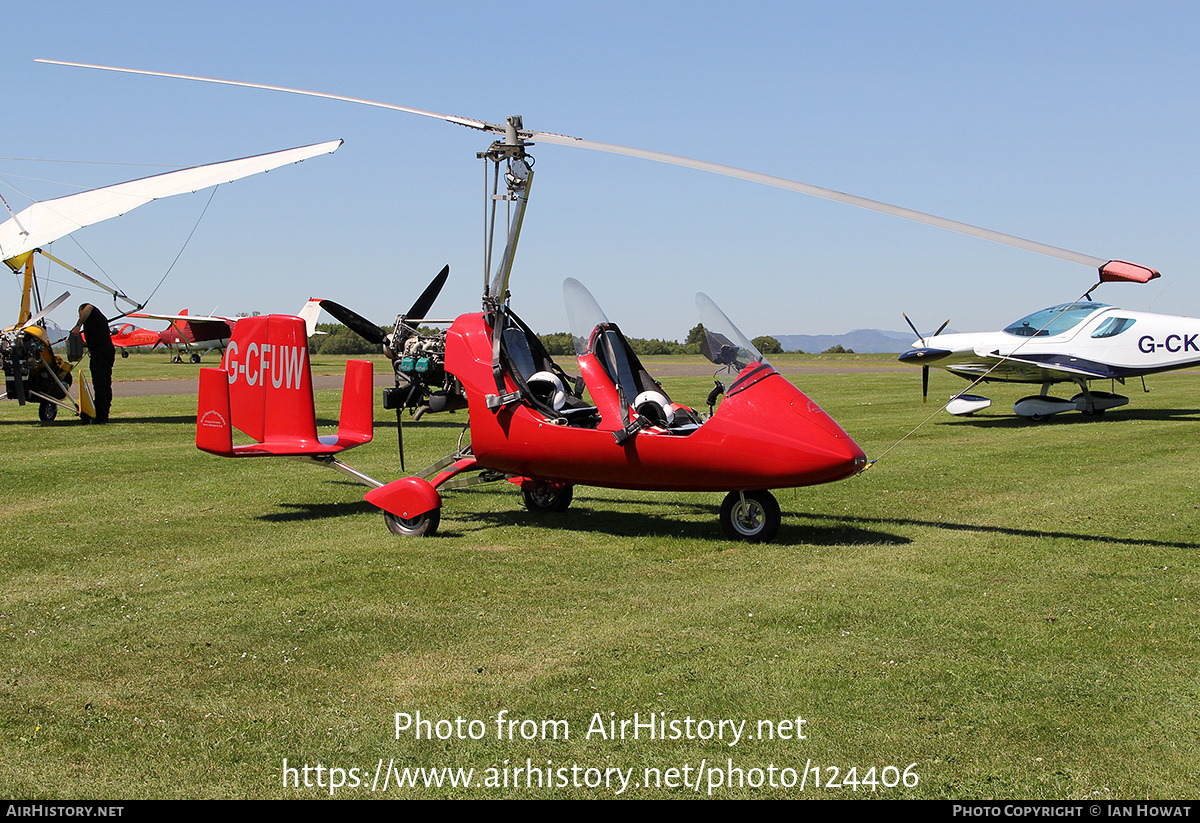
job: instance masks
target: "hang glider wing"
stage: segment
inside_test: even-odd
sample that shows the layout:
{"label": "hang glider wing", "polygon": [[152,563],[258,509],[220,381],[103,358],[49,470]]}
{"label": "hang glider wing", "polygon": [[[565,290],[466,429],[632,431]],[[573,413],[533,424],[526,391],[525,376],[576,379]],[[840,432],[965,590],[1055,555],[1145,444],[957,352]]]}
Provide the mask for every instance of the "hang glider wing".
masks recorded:
{"label": "hang glider wing", "polygon": [[0,259],[7,260],[52,242],[80,228],[118,216],[153,200],[207,188],[336,150],[343,141],[336,140],[323,143],[170,172],[36,203],[0,225]]}

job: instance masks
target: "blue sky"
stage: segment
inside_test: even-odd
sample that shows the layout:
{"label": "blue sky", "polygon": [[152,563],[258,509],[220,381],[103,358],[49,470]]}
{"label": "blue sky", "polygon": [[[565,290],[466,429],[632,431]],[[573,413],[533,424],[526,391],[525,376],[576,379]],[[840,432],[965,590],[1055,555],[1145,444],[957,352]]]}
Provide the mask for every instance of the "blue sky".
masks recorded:
{"label": "blue sky", "polygon": [[[446,316],[477,309],[482,285],[484,135],[438,121],[347,103],[38,64],[35,57],[118,65],[314,89],[493,121],[520,112],[527,127],[720,162],[883,200],[1105,258],[1128,259],[1158,268],[1164,277],[1146,286],[1105,285],[1094,296],[1135,309],[1200,313],[1196,231],[1200,13],[1193,4],[1141,2],[537,3],[95,3],[42,0],[5,9],[7,129],[0,161],[0,194],[13,206],[165,170],[338,138],[347,141],[337,153],[219,188],[206,213],[207,192],[159,202],[56,243],[53,252],[91,274],[105,273],[133,295],[147,294],[194,234],[150,306],[159,311],[295,311],[310,295],[335,299],[382,323],[407,307],[442,264],[451,264],[451,280],[435,311]],[[696,321],[693,294],[707,292],[747,334],[839,333],[861,327],[903,329],[902,310],[930,330],[949,317],[957,330],[994,328],[1042,306],[1075,298],[1096,280],[1090,269],[822,200],[645,161],[542,145],[535,148],[537,178],[513,277],[514,308],[540,331],[566,329],[560,284],[570,275],[588,285],[610,318],[634,336],[681,338]],[[18,295],[15,280],[0,310],[15,317]]]}

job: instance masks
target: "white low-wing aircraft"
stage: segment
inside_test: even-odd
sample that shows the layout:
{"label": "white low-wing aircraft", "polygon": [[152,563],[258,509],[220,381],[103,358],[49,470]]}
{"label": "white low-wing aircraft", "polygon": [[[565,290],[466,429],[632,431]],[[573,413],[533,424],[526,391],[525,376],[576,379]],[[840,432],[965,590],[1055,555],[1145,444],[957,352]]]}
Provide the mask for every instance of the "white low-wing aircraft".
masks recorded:
{"label": "white low-wing aircraft", "polygon": [[[928,368],[939,367],[975,383],[995,381],[1041,384],[1041,394],[1023,397],[1014,404],[1015,414],[1036,420],[1061,412],[1078,410],[1086,414],[1101,414],[1104,410],[1129,403],[1127,397],[1110,392],[1090,390],[1088,383],[1096,379],[1123,382],[1128,378],[1200,365],[1200,318],[1139,312],[1084,299],[1047,308],[1020,319],[998,332],[936,334],[920,338],[898,359],[923,367],[926,393]],[[959,393],[945,406],[950,414],[965,415],[987,408],[991,401],[978,395]],[[1081,390],[1070,399],[1049,396],[1048,391],[1053,383],[1075,383]]]}

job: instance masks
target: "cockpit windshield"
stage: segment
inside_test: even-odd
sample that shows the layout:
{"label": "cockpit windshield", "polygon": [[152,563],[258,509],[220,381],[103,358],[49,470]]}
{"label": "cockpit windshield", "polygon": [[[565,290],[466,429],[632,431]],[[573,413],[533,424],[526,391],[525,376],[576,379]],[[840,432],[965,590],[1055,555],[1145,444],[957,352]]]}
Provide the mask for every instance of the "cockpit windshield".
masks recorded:
{"label": "cockpit windshield", "polygon": [[1061,334],[1074,328],[1094,313],[1110,307],[1105,304],[1093,302],[1078,302],[1069,304],[1062,304],[1044,309],[1027,316],[1006,327],[1003,332],[1020,337],[1045,337]]}
{"label": "cockpit windshield", "polygon": [[589,349],[591,336],[596,327],[609,322],[603,311],[585,286],[574,278],[567,278],[564,282],[563,287],[569,325],[576,355],[584,355]]}
{"label": "cockpit windshield", "polygon": [[701,351],[710,361],[719,366],[730,366],[738,370],[753,362],[767,363],[764,357],[716,305],[707,295],[699,292],[696,296],[696,303],[705,333],[705,337],[701,345]]}

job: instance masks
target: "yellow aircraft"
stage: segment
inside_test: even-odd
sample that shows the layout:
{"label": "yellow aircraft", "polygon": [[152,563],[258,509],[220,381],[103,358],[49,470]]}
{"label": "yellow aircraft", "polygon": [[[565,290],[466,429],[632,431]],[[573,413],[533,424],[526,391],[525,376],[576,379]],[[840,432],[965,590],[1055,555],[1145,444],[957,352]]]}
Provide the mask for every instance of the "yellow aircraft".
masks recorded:
{"label": "yellow aircraft", "polygon": [[5,382],[3,398],[15,399],[22,405],[37,400],[41,421],[55,420],[59,406],[81,416],[96,417],[84,379],[75,400],[70,394],[73,368],[82,358],[83,350],[78,337],[68,338],[67,358],[55,354],[53,346],[61,341],[50,339],[44,318],[71,295],[67,291],[43,308],[32,258],[36,252],[107,292],[136,311],[144,306],[48,253],[43,246],[80,228],[114,217],[153,200],[203,189],[336,150],[343,141],[334,141],[175,171],[35,203],[0,225],[0,258],[17,274],[23,273],[21,309],[16,324],[0,332],[0,360]]}

